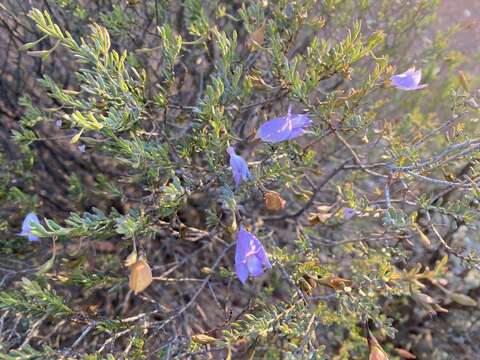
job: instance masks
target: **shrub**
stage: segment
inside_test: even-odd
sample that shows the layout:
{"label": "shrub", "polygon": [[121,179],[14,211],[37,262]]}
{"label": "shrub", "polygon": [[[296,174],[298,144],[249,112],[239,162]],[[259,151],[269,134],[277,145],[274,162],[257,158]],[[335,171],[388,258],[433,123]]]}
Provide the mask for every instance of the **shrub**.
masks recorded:
{"label": "shrub", "polygon": [[[398,357],[443,358],[456,352],[449,344],[459,330],[452,324],[449,335],[431,336],[477,305],[471,278],[477,276],[478,170],[477,102],[473,89],[474,79],[458,69],[467,60],[447,46],[457,29],[447,29],[427,41],[437,2],[433,0],[398,1],[209,1],[88,1],[59,0],[26,2],[7,1],[1,8],[1,35],[20,49],[5,51],[7,77],[2,82],[6,107],[2,114],[10,140],[3,141],[0,201],[2,275],[0,343],[4,359],[225,358],[393,359]],[[424,88],[415,86],[396,76],[413,67],[422,70]],[[464,342],[474,350],[474,337],[465,336]]]}

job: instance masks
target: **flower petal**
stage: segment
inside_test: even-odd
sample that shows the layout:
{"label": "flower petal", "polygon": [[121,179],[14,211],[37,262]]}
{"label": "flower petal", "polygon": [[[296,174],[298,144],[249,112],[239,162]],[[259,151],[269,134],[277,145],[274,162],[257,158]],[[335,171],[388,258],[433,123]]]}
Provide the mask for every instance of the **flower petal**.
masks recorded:
{"label": "flower petal", "polygon": [[354,209],[350,208],[344,208],[343,212],[344,214],[344,219],[347,220],[351,219],[352,218],[356,215],[356,211]]}
{"label": "flower petal", "polygon": [[419,85],[421,78],[421,70],[415,70],[415,68],[410,68],[403,73],[391,76],[392,87],[393,86],[398,89],[406,91],[416,90],[424,88],[428,85],[425,84]]}
{"label": "flower petal", "polygon": [[268,121],[260,126],[258,130],[257,135],[262,141],[267,142],[275,143],[283,141],[288,139],[293,128],[293,124],[289,117],[285,115],[285,117],[276,118]]}
{"label": "flower petal", "polygon": [[258,130],[257,135],[261,140],[266,142],[275,143],[295,138],[305,133],[307,127],[311,125],[311,119],[305,114],[291,114],[291,108],[289,107],[287,116],[276,118],[266,122],[267,123],[262,124]]}
{"label": "flower petal", "polygon": [[257,258],[260,260],[261,264],[267,268],[271,268],[272,267],[265,250],[263,246],[257,238],[252,235],[253,237],[252,242],[253,240],[253,247],[257,250],[256,253]]}
{"label": "flower petal", "polygon": [[265,251],[263,247],[262,247],[261,251],[257,254],[257,256],[260,260],[265,268],[271,269],[272,267],[272,266],[269,260],[268,256]]}
{"label": "flower petal", "polygon": [[32,213],[27,214],[22,224],[22,228],[20,233],[17,235],[22,236],[27,236],[29,241],[36,241],[40,238],[36,236],[31,233],[31,224],[34,223],[40,223],[39,219],[36,214],[32,212]]}
{"label": "flower petal", "polygon": [[307,130],[303,128],[294,128],[290,133],[288,137],[288,140],[291,140],[304,134]]}
{"label": "flower petal", "polygon": [[250,248],[250,236],[251,234],[246,231],[245,230],[243,226],[240,226],[240,228],[237,234],[236,243],[235,263],[245,263],[246,258],[246,254],[247,254]]}
{"label": "flower petal", "polygon": [[31,241],[39,241],[39,237],[31,234],[29,235],[28,236],[28,240]]}
{"label": "flower petal", "polygon": [[394,86],[399,89],[410,89],[415,87],[416,85],[413,80],[412,77],[407,76],[402,74],[403,75],[394,75],[390,78]]}
{"label": "flower petal", "polygon": [[419,84],[421,80],[421,76],[422,72],[421,69],[420,69],[416,71],[415,72],[415,67],[411,73],[411,77],[416,86],[417,85]]}
{"label": "flower petal", "polygon": [[305,128],[311,125],[312,121],[306,114],[294,114],[296,115],[292,115],[292,123],[294,128]]}
{"label": "flower petal", "polygon": [[249,271],[246,263],[235,262],[235,271],[239,279],[244,285],[246,281],[247,281],[249,273]]}
{"label": "flower petal", "polygon": [[252,234],[246,231],[242,225],[237,234],[235,260],[235,270],[241,282],[243,283],[247,280],[249,272],[254,277],[261,276],[264,272],[264,268],[271,268],[271,265],[263,247],[258,239]]}
{"label": "flower petal", "polygon": [[230,155],[230,164],[235,183],[238,186],[242,181],[246,181],[252,178],[247,163],[241,156],[237,155],[232,147],[228,147],[227,151]]}
{"label": "flower petal", "polygon": [[264,271],[263,270],[262,263],[260,259],[255,255],[252,255],[247,258],[247,262],[246,264],[248,268],[248,270],[253,277],[257,277],[262,275]]}
{"label": "flower petal", "polygon": [[417,85],[415,89],[413,90],[417,90],[425,88],[429,85],[427,84],[420,84],[422,85]]}

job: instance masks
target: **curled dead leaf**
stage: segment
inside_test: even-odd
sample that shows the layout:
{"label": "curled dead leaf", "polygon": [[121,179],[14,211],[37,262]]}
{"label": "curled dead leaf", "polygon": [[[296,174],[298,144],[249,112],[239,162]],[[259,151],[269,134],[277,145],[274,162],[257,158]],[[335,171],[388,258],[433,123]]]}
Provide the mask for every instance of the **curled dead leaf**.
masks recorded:
{"label": "curled dead leaf", "polygon": [[325,224],[332,216],[332,214],[330,213],[312,213],[308,215],[308,220],[310,224],[310,225]]}
{"label": "curled dead leaf", "polygon": [[405,359],[416,359],[416,356],[410,352],[404,349],[400,348],[395,348],[395,350],[399,356]]}
{"label": "curled dead leaf", "polygon": [[258,28],[258,29],[251,33],[247,40],[246,44],[249,50],[252,51],[255,49],[255,44],[262,46],[264,42],[265,34],[265,24]]}
{"label": "curled dead leaf", "polygon": [[100,308],[100,304],[91,304],[87,306],[85,310],[88,314],[93,316],[98,314],[98,310]]}
{"label": "curled dead leaf", "polygon": [[345,288],[346,287],[351,287],[352,285],[352,281],[350,280],[335,276],[328,276],[330,277],[323,278],[318,280],[318,283],[329,286],[330,287],[336,290],[340,290]]}

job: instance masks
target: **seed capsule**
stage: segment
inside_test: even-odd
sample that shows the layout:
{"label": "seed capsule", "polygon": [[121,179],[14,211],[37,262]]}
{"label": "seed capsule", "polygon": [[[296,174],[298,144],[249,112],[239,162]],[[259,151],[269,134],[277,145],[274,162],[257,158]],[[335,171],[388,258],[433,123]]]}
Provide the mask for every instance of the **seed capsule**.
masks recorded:
{"label": "seed capsule", "polygon": [[129,285],[130,289],[134,291],[135,295],[145,290],[152,282],[152,274],[151,269],[147,262],[145,258],[141,257],[138,261],[131,266],[131,270],[130,274]]}
{"label": "seed capsule", "polygon": [[204,334],[197,334],[192,336],[192,341],[199,344],[208,344],[216,342],[218,339],[208,335]]}
{"label": "seed capsule", "polygon": [[267,191],[264,195],[264,199],[266,207],[270,210],[277,211],[283,209],[285,206],[286,202],[279,194],[279,193],[272,191]]}
{"label": "seed capsule", "polygon": [[124,261],[124,265],[125,267],[129,267],[135,264],[137,261],[138,255],[137,257],[137,253],[135,250],[131,252]]}

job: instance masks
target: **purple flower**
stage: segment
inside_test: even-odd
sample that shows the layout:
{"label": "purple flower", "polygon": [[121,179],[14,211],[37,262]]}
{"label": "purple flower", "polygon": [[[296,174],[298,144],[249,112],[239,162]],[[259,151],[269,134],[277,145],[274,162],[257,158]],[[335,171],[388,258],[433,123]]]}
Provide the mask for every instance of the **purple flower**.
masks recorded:
{"label": "purple flower", "polygon": [[27,214],[22,224],[22,229],[20,233],[17,235],[28,237],[29,242],[30,241],[38,241],[40,238],[32,234],[30,225],[33,223],[37,223],[38,224],[40,223],[39,219],[36,214],[32,212],[32,213]]}
{"label": "purple flower", "polygon": [[58,129],[60,129],[62,125],[62,120],[59,119],[55,121],[55,127]]}
{"label": "purple flower", "polygon": [[392,86],[400,90],[408,91],[420,89],[427,87],[427,84],[420,84],[421,78],[421,70],[415,70],[415,67],[412,67],[402,74],[394,75],[391,78]]}
{"label": "purple flower", "polygon": [[228,147],[227,150],[230,156],[230,164],[235,183],[238,186],[242,181],[246,181],[251,179],[251,175],[249,171],[247,162],[240,156],[236,154],[233,147]]}
{"label": "purple flower", "polygon": [[264,268],[272,268],[271,264],[265,251],[259,240],[252,234],[248,232],[241,226],[237,234],[235,260],[235,270],[240,282],[245,283],[250,273],[254,278],[260,276],[264,273]]}
{"label": "purple flower", "polygon": [[345,208],[343,209],[344,215],[344,219],[347,220],[348,220],[354,217],[357,213],[354,209],[350,208]]}
{"label": "purple flower", "polygon": [[84,153],[86,152],[86,145],[84,144],[80,145],[78,147],[79,152],[83,154]]}
{"label": "purple flower", "polygon": [[288,112],[286,116],[270,120],[260,126],[257,133],[258,138],[265,142],[275,143],[293,139],[305,133],[307,129],[312,123],[311,119],[305,114],[291,114],[291,107],[289,107]]}

